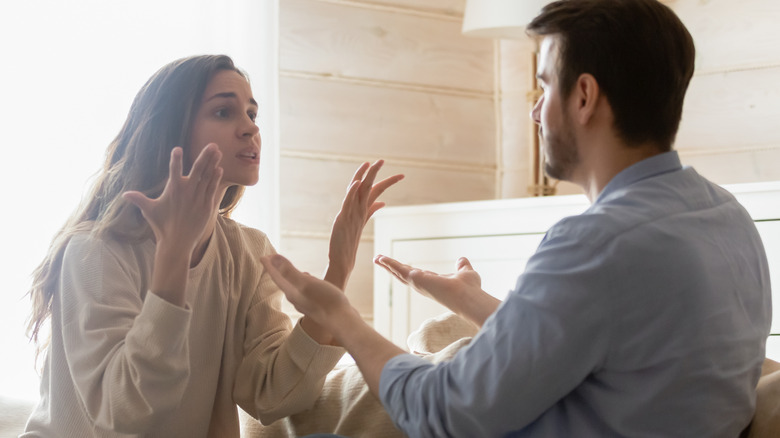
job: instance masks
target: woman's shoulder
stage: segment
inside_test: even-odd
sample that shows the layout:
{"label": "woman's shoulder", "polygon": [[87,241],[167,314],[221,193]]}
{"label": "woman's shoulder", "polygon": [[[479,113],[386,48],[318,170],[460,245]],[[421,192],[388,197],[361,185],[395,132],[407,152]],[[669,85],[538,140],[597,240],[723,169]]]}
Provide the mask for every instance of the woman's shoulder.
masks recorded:
{"label": "woman's shoulder", "polygon": [[130,241],[113,237],[108,233],[97,233],[88,229],[81,229],[73,232],[68,241],[65,252],[65,257],[77,257],[80,259],[91,257],[109,258],[120,259],[137,258],[139,254],[147,252],[148,241]]}
{"label": "woman's shoulder", "polygon": [[218,221],[218,225],[222,232],[229,247],[237,247],[244,248],[250,252],[258,252],[261,256],[275,251],[270,241],[265,233],[257,229],[240,223],[227,217],[219,216]]}

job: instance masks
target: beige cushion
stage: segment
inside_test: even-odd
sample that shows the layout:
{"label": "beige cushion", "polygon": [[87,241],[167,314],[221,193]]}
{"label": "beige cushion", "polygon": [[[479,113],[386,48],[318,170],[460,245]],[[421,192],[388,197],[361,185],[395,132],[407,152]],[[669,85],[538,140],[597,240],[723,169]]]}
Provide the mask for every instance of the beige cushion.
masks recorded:
{"label": "beige cushion", "polygon": [[756,412],[750,427],[749,438],[776,438],[780,437],[780,364],[769,359],[766,359],[762,372],[762,376],[759,380],[757,387],[757,393]]}

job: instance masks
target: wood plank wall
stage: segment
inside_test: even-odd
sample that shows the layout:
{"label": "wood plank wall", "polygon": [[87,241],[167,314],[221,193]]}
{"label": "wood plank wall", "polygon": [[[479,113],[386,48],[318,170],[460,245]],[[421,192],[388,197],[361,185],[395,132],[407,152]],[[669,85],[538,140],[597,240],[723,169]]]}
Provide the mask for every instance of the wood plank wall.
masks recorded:
{"label": "wood plank wall", "polygon": [[505,39],[498,42],[499,87],[497,91],[499,114],[501,121],[500,131],[501,135],[500,142],[502,165],[498,171],[501,184],[500,198],[513,198],[530,196],[529,188],[532,184],[531,179],[531,146],[534,133],[530,113],[534,105],[535,98],[532,85],[535,72],[533,64],[536,56],[536,43],[531,38],[520,40],[511,40]]}
{"label": "wood plank wall", "polygon": [[696,72],[687,94],[682,121],[676,144],[683,162],[696,168],[700,173],[718,183],[723,184],[780,180],[780,28],[776,25],[780,14],[780,3],[775,0],[741,0],[737,2],[729,0],[669,0],[668,5],[677,12],[692,34],[697,49]]}
{"label": "wood plank wall", "polygon": [[[494,104],[494,41],[463,37],[460,32],[464,0],[431,0],[424,2],[412,0],[280,0],[280,148],[281,233],[280,250],[303,269],[320,275],[326,265],[329,230],[351,176],[361,162],[384,158],[387,162],[381,174],[405,173],[406,179],[383,197],[389,206],[495,198],[497,181],[496,122]],[[346,293],[368,321],[373,310],[372,289],[373,223],[368,224],[359,252],[357,264]]]}
{"label": "wood plank wall", "polygon": [[[408,179],[387,195],[388,205],[401,205],[528,196],[531,129],[529,114],[534,44],[531,40],[489,40],[462,36],[460,30],[465,0],[280,0],[281,202],[282,241],[280,251],[314,274],[325,267],[328,231],[351,173],[362,161],[386,158],[385,174],[404,172]],[[780,15],[780,2],[773,0],[661,0],[677,12],[692,34],[697,48],[696,71],[688,93],[676,146],[684,162],[719,184],[780,180],[780,55],[780,32],[774,22]],[[347,294],[368,320],[372,319],[372,227],[369,223]],[[559,182],[558,194],[581,193],[576,185]]]}

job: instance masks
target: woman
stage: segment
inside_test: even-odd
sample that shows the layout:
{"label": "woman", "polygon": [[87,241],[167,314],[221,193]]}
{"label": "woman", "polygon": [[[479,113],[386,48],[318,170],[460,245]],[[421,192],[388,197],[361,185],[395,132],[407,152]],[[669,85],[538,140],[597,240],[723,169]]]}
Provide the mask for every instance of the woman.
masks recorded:
{"label": "woman", "polygon": [[[29,420],[23,437],[205,436],[222,437],[239,436],[237,405],[264,423],[307,409],[316,400],[326,374],[342,356],[343,349],[327,345],[332,338],[306,317],[294,327],[280,308],[282,294],[265,273],[259,258],[275,251],[264,234],[228,219],[247,185],[257,183],[261,140],[255,121],[258,108],[247,79],[227,56],[199,56],[174,61],[152,76],[135,98],[124,126],[108,148],[106,162],[91,193],[55,238],[46,258],[33,275],[31,334],[37,343],[44,322],[51,316],[51,340],[46,351],[40,401]],[[372,185],[382,161],[369,167],[367,163],[358,169],[334,224],[326,279],[343,289],[354,262],[360,234],[367,219],[383,204],[375,199],[403,176],[397,175]]]}

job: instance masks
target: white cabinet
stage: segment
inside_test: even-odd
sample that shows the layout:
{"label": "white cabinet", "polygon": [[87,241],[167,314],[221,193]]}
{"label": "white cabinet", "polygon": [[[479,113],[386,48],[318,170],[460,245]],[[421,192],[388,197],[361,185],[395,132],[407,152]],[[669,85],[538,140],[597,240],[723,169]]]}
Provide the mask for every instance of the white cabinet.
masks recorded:
{"label": "white cabinet", "polygon": [[[482,278],[484,290],[501,299],[514,286],[528,259],[535,251],[544,234],[551,226],[564,217],[579,214],[590,205],[584,195],[552,197],[470,202],[403,207],[390,207],[380,211],[375,220],[375,253],[392,257],[417,267],[443,273],[453,272],[457,257],[467,256]],[[383,268],[374,267],[374,325],[377,330],[399,346],[406,347],[406,339],[425,319],[443,313],[446,309],[434,301],[420,295],[391,277]],[[780,182],[726,186],[747,209],[756,222],[767,252],[772,280],[780,292]],[[767,349],[768,356],[780,361],[780,293],[773,292],[774,321]]]}

